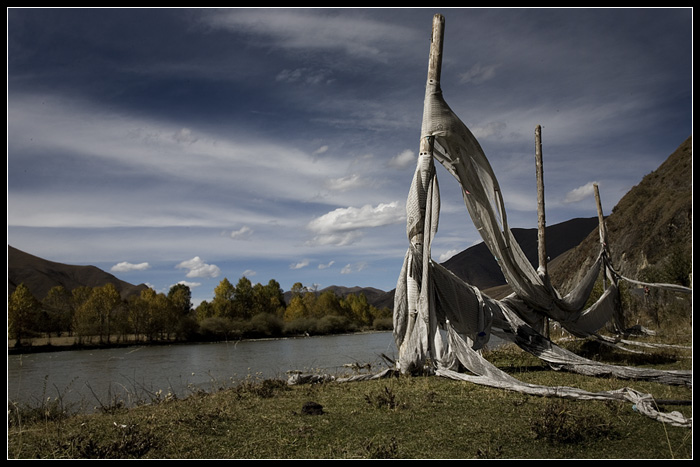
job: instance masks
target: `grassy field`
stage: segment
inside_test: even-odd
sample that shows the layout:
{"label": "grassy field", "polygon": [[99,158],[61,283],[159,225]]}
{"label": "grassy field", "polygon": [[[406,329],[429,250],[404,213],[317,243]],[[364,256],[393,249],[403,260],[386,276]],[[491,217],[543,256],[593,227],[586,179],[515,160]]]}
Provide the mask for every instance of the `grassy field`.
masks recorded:
{"label": "grassy field", "polygon": [[[449,458],[456,459],[653,459],[692,459],[692,429],[669,426],[637,413],[631,403],[612,401],[578,401],[530,396],[434,376],[402,376],[374,381],[288,386],[285,381],[250,378],[242,384],[209,392],[197,392],[179,400],[162,394],[144,406],[126,409],[117,402],[93,415],[69,415],[58,400],[48,400],[40,407],[8,407],[8,458],[64,458],[257,459],[355,459],[380,458],[427,459]],[[551,370],[535,358],[512,346],[487,353],[488,360],[523,381],[538,384],[572,386],[595,392],[630,387],[666,400],[692,400],[692,388],[604,378],[595,378]],[[613,363],[671,369],[690,369],[693,363],[688,351],[665,350],[631,360],[629,354],[585,344],[576,349]],[[692,405],[675,405],[660,408],[692,416]],[[307,413],[310,401],[323,407],[319,412]]]}

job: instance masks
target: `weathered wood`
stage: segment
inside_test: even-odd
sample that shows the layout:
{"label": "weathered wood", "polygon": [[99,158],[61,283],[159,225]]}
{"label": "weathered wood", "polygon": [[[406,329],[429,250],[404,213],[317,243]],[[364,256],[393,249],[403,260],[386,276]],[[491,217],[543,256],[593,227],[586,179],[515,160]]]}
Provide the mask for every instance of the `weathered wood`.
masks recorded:
{"label": "weathered wood", "polygon": [[603,246],[605,246],[607,241],[606,238],[606,232],[603,213],[598,186],[597,182],[593,184],[595,198],[596,202],[599,222],[599,227],[600,241]]}
{"label": "weathered wood", "polygon": [[[429,58],[428,75],[428,84],[436,84],[439,86],[441,71],[443,44],[445,19],[443,15],[439,14],[435,14],[433,18],[433,23]],[[421,154],[432,154],[433,142],[433,137],[421,138],[419,150]]]}
{"label": "weathered wood", "polygon": [[535,130],[536,148],[535,154],[536,164],[537,192],[538,220],[538,258],[539,262],[538,273],[541,277],[547,277],[547,266],[546,239],[545,230],[546,226],[545,211],[544,189],[543,170],[542,152],[541,135],[541,126],[537,125]]}

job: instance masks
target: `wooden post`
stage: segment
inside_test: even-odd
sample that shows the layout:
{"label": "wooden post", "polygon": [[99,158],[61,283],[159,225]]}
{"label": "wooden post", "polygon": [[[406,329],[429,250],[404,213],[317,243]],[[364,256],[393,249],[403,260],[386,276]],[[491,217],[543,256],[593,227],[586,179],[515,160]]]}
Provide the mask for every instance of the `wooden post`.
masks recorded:
{"label": "wooden post", "polygon": [[595,183],[593,184],[599,222],[599,233],[601,245],[605,248],[607,240],[606,239],[606,232],[602,207],[599,192],[598,185],[599,184]]}
{"label": "wooden post", "polygon": [[[595,183],[593,184],[599,222],[599,236],[601,245],[605,253],[607,254],[607,245],[606,232],[603,213],[602,206],[599,193],[598,185],[599,184]],[[603,274],[603,288],[606,289],[607,287],[607,274]]]}
{"label": "wooden post", "polygon": [[535,130],[536,144],[536,149],[535,153],[536,163],[537,191],[538,215],[538,258],[539,262],[538,273],[541,277],[546,278],[547,274],[547,258],[545,238],[545,231],[546,225],[544,204],[545,206],[544,195],[543,166],[542,157],[541,134],[541,126],[537,125]]}
{"label": "wooden post", "polygon": [[[545,212],[543,169],[541,137],[541,126],[537,125],[535,130],[536,148],[535,152],[536,166],[537,192],[538,216],[538,262],[539,260],[538,274],[543,280],[546,287],[549,287],[549,279],[547,269],[546,236],[545,231],[546,227]],[[549,339],[550,333],[549,318],[545,317],[544,321],[545,335]]]}
{"label": "wooden post", "polygon": [[[439,88],[439,81],[440,83],[443,43],[445,19],[443,15],[439,14],[435,14],[433,20],[430,52],[429,56],[428,79],[428,84],[436,83]],[[434,137],[421,138],[419,150],[421,154],[432,154]]]}

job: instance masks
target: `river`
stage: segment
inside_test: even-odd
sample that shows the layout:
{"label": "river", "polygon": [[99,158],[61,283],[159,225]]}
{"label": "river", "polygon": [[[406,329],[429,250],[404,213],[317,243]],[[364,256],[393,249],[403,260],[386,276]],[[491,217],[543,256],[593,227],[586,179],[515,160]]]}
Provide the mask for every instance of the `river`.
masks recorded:
{"label": "river", "polygon": [[165,346],[138,346],[119,348],[8,355],[7,379],[8,401],[37,407],[49,397],[53,400],[59,399],[73,411],[88,412],[102,405],[110,406],[116,401],[122,401],[128,406],[153,399],[160,390],[162,398],[169,393],[181,398],[200,390],[208,392],[237,384],[248,378],[287,378],[287,372],[297,370],[307,373],[339,374],[348,372],[347,363],[370,364],[372,368],[359,370],[374,373],[389,366],[382,354],[394,359],[397,353],[391,331],[342,335],[195,344],[180,344]]}

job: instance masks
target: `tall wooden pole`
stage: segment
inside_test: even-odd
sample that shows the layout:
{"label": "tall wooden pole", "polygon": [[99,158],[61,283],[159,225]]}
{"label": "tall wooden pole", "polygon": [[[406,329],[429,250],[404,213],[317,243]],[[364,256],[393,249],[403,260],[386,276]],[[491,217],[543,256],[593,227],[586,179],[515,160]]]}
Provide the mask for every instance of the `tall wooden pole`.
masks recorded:
{"label": "tall wooden pole", "polygon": [[595,183],[593,184],[599,222],[599,231],[600,241],[604,248],[606,245],[606,232],[602,207],[599,192],[598,185],[599,184]]}
{"label": "tall wooden pole", "polygon": [[[430,52],[429,56],[428,79],[428,84],[435,84],[439,87],[441,72],[442,57],[445,20],[443,15],[439,14],[435,14],[433,20]],[[421,154],[432,154],[434,137],[430,136],[431,137],[421,138],[419,150]]]}
{"label": "tall wooden pole", "polygon": [[535,158],[536,159],[537,192],[538,214],[538,258],[539,262],[538,273],[544,279],[547,275],[547,258],[545,238],[545,231],[546,225],[544,204],[545,206],[544,195],[543,166],[542,157],[541,132],[541,126],[537,125],[535,130],[536,144]]}

